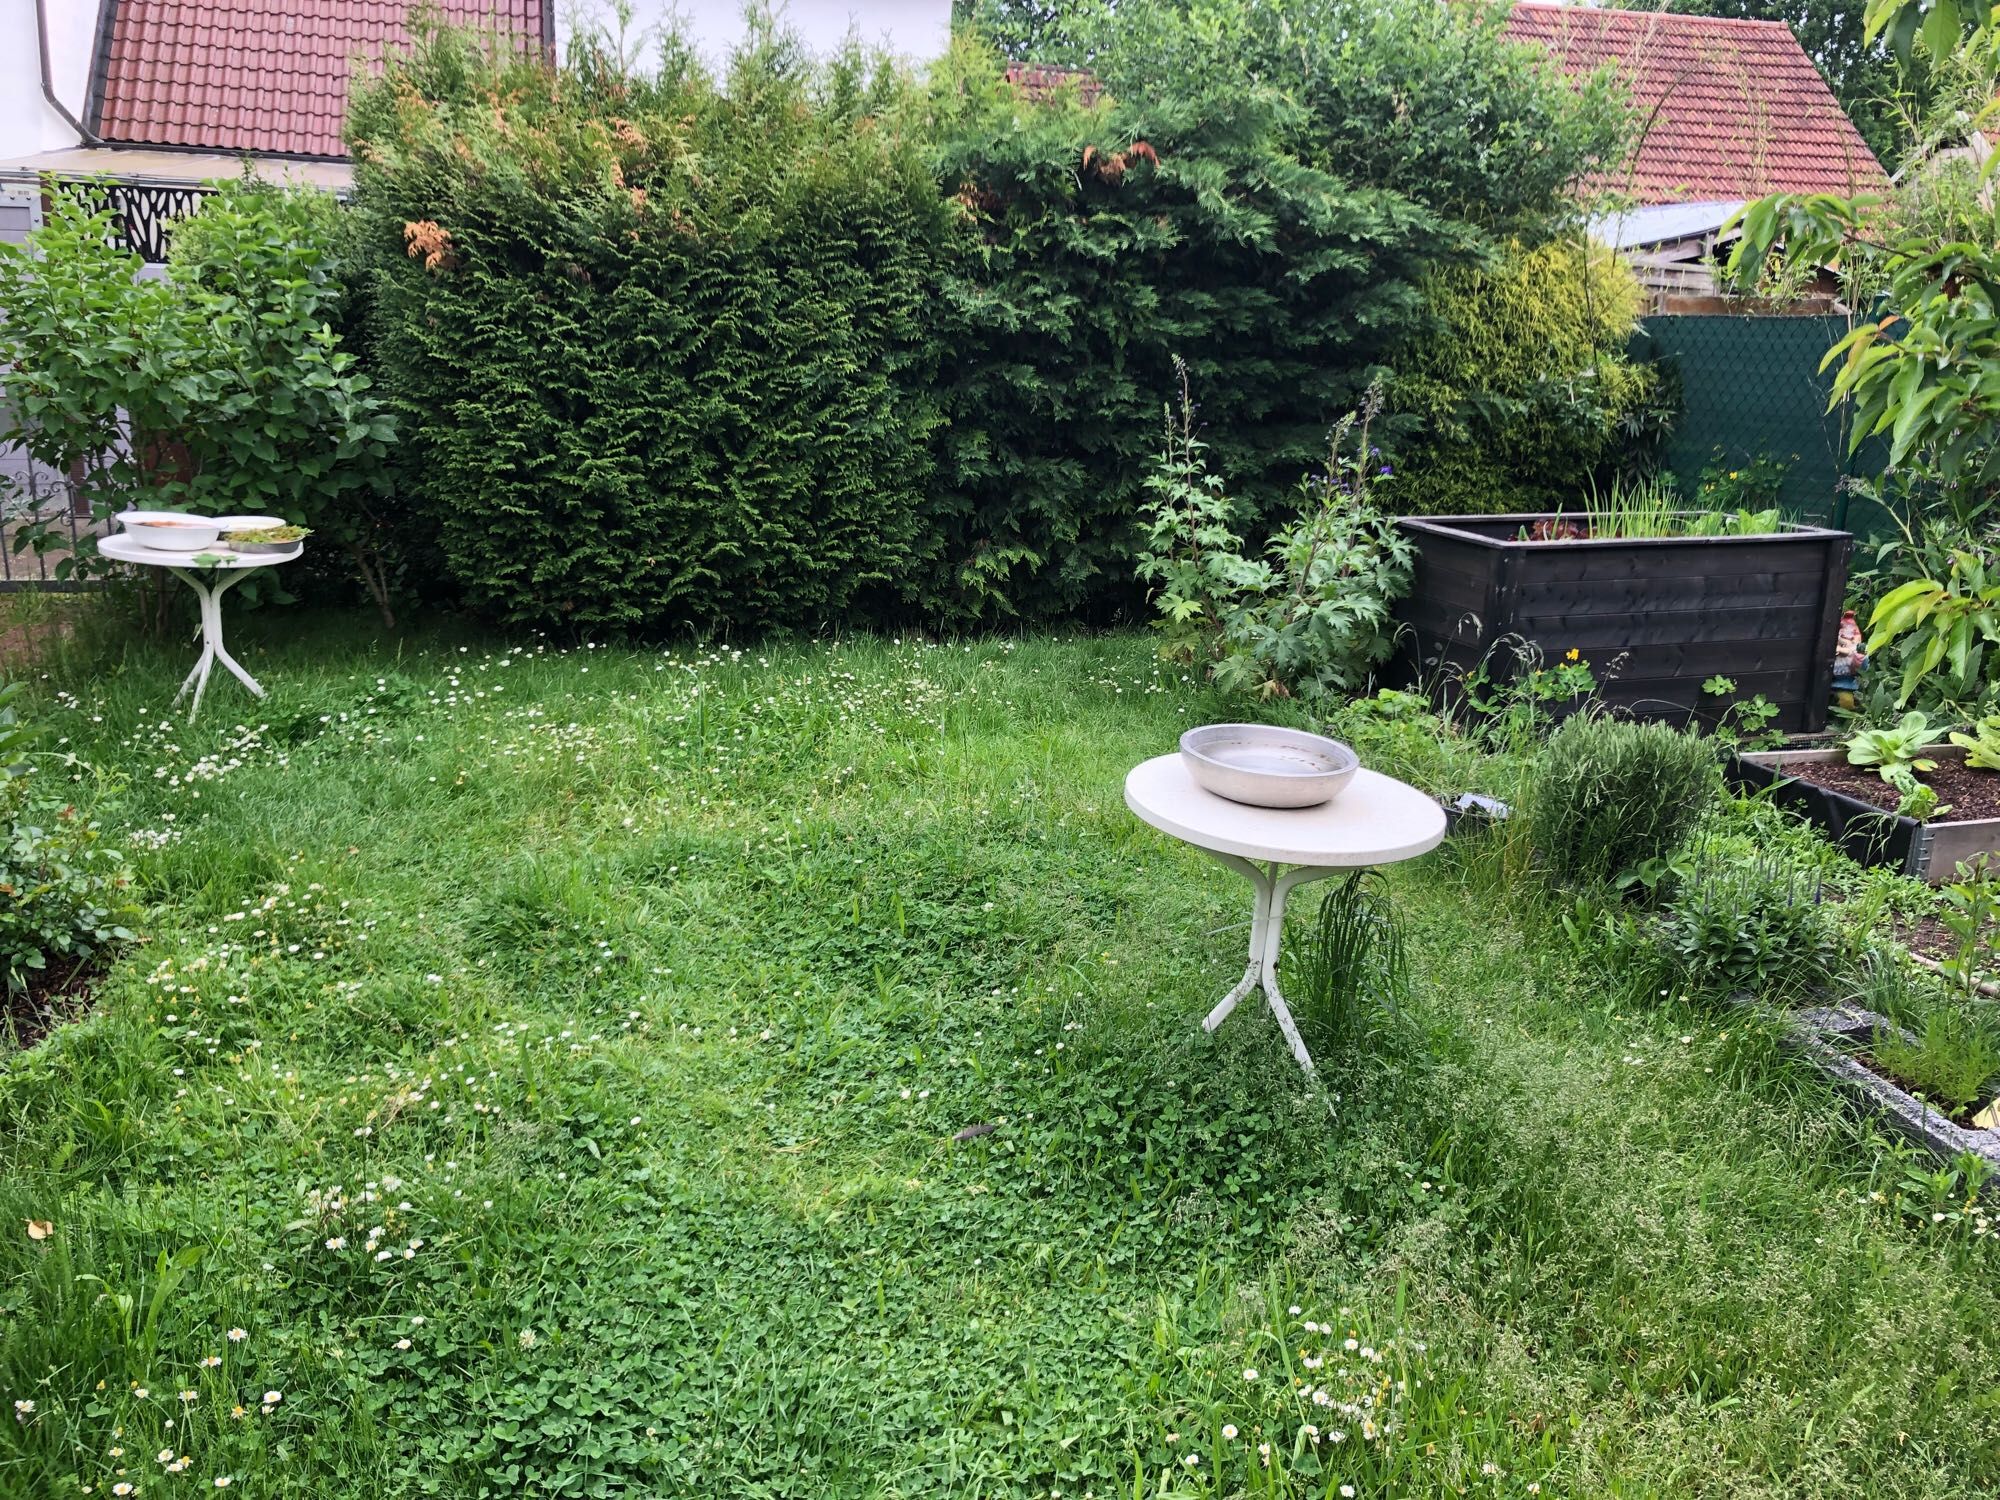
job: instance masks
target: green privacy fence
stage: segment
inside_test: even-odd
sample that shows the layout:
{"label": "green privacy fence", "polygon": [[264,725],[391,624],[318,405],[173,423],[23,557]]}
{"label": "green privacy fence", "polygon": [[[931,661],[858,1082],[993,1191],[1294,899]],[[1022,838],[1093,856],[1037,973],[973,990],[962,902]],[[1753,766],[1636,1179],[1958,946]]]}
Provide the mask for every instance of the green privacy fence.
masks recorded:
{"label": "green privacy fence", "polygon": [[1669,314],[1645,318],[1634,345],[1635,355],[1668,364],[1677,372],[1685,408],[1675,431],[1663,448],[1662,459],[1690,495],[1704,470],[1715,464],[1734,470],[1765,457],[1787,466],[1779,501],[1791,519],[1851,529],[1864,538],[1882,535],[1893,524],[1875,505],[1851,498],[1840,481],[1849,474],[1878,474],[1885,460],[1880,442],[1872,441],[1849,459],[1844,409],[1826,410],[1833,375],[1820,373],[1819,362],[1850,325],[1845,317]]}

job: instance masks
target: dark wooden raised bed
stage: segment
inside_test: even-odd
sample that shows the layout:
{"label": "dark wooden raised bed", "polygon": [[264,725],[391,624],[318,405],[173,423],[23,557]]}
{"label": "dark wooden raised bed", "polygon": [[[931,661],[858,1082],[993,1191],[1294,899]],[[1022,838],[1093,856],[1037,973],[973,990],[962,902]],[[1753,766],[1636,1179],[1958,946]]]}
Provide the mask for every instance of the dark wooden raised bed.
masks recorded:
{"label": "dark wooden raised bed", "polygon": [[1907,1138],[1931,1151],[1941,1161],[1949,1163],[1965,1152],[1978,1156],[1991,1166],[2000,1167],[2000,1131],[1959,1124],[1895,1082],[1865,1065],[1852,1054],[1855,1048],[1865,1046],[1878,1030],[1897,1030],[1907,1037],[1909,1033],[1875,1012],[1847,1007],[1832,1007],[1807,1011],[1790,1019],[1789,1041],[1817,1063],[1839,1088]]}
{"label": "dark wooden raised bed", "polygon": [[[1845,751],[1833,750],[1789,750],[1741,754],[1732,758],[1727,777],[1738,790],[1767,791],[1772,800],[1797,812],[1822,829],[1857,863],[1892,868],[1914,878],[1935,883],[1953,879],[1960,863],[1983,854],[2000,853],[2000,819],[1954,820],[1948,817],[1922,822],[1884,809],[1837,790],[1798,777],[1781,775],[1777,768],[1783,763],[1844,762]],[[1940,761],[1965,756],[1963,749],[1939,745],[1925,752]]]}
{"label": "dark wooden raised bed", "polygon": [[1510,641],[1527,641],[1552,663],[1574,648],[1594,667],[1604,701],[1643,717],[1711,721],[1728,703],[1703,693],[1702,683],[1718,674],[1731,678],[1741,699],[1762,693],[1779,711],[1772,727],[1788,732],[1814,732],[1825,725],[1851,535],[1805,525],[1759,536],[1545,541],[1516,539],[1543,515],[1402,518],[1396,523],[1418,548],[1413,587],[1396,612],[1404,630],[1401,660],[1407,679],[1445,683],[1485,661],[1493,677],[1509,675],[1515,663]]}

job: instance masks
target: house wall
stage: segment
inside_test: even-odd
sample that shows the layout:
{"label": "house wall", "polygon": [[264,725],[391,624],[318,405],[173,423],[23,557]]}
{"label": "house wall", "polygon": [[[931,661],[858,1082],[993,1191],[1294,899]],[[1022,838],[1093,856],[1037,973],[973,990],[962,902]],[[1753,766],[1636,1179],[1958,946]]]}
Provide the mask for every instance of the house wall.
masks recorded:
{"label": "house wall", "polygon": [[[949,41],[951,0],[771,0],[766,6],[783,26],[795,31],[813,51],[823,56],[839,46],[851,29],[865,45],[879,45],[918,62],[942,55]],[[653,60],[657,35],[676,13],[684,30],[710,65],[720,63],[745,32],[744,0],[632,0],[626,52],[645,63]],[[609,0],[581,0],[559,10],[560,45],[566,46],[572,31],[580,24],[617,33]]]}
{"label": "house wall", "polygon": [[[34,0],[0,0],[0,162],[79,144],[77,135],[46,102],[42,91]],[[52,78],[58,95],[74,114],[82,119],[90,64],[98,19],[98,0],[41,0],[48,24]]]}

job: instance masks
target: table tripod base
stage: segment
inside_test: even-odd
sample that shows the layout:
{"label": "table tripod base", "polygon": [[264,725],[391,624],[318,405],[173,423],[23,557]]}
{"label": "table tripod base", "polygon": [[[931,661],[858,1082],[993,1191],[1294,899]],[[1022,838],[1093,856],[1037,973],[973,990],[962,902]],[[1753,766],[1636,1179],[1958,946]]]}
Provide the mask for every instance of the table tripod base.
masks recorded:
{"label": "table tripod base", "polygon": [[192,690],[193,699],[189,712],[189,723],[196,717],[214,664],[219,661],[258,699],[266,695],[256,680],[227,652],[223,644],[220,597],[244,575],[233,573],[223,575],[213,587],[207,586],[190,570],[174,568],[169,570],[191,588],[198,596],[203,646],[200,657],[173,700],[176,705]]}
{"label": "table tripod base", "polygon": [[1277,973],[1285,905],[1289,894],[1300,885],[1342,873],[1336,868],[1300,867],[1281,874],[1276,862],[1267,867],[1237,856],[1208,851],[1214,859],[1250,880],[1254,894],[1248,963],[1240,980],[1203,1020],[1203,1029],[1213,1033],[1251,991],[1261,986],[1272,1015],[1299,1065],[1310,1074],[1315,1067],[1279,986]]}

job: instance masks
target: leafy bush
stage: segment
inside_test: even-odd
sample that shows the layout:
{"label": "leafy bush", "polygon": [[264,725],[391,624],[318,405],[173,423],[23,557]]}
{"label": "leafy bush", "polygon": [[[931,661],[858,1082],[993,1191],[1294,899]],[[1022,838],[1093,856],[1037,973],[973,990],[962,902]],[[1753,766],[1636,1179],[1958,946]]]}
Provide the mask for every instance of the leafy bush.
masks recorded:
{"label": "leafy bush", "polygon": [[235,183],[218,185],[196,216],[178,226],[167,278],[140,280],[138,256],[115,248],[111,213],[88,187],[54,189],[47,221],[21,245],[0,245],[0,376],[9,412],[0,443],[16,443],[49,468],[81,471],[83,486],[100,518],[132,505],[221,513],[273,512],[346,549],[378,604],[388,612],[388,577],[380,545],[382,462],[395,431],[331,324],[344,295],[333,255],[335,204],[328,194]]}
{"label": "leafy bush", "polygon": [[1623,353],[1643,306],[1643,294],[1630,268],[1613,251],[1562,237],[1532,247],[1508,244],[1492,265],[1452,266],[1431,273],[1423,286],[1431,325],[1398,351],[1393,406],[1422,420],[1425,434],[1401,450],[1399,501],[1415,513],[1440,514],[1573,508],[1585,477],[1614,460],[1627,463],[1664,422],[1654,405],[1658,384],[1654,371]]}
{"label": "leafy bush", "polygon": [[102,845],[100,829],[71,806],[52,803],[32,791],[30,749],[44,737],[41,727],[23,720],[17,704],[21,689],[18,684],[0,684],[0,955],[6,995],[21,994],[56,961],[83,963],[114,942],[130,941],[131,904],[124,894],[127,881],[121,854]]}
{"label": "leafy bush", "polygon": [[1566,719],[1550,736],[1533,771],[1530,817],[1533,848],[1541,867],[1554,880],[1596,884],[1674,852],[1719,792],[1720,778],[1712,747],[1696,736],[1656,722],[1624,722],[1584,712]]}
{"label": "leafy bush", "polygon": [[1842,946],[1838,926],[1822,902],[1819,883],[1770,858],[1703,861],[1667,909],[1663,948],[1690,986],[1713,993],[1750,992],[1766,999],[1788,999],[1824,984],[1838,969]]}
{"label": "leafy bush", "polygon": [[1155,599],[1170,658],[1205,663],[1219,687],[1322,702],[1365,690],[1372,668],[1391,651],[1390,608],[1411,582],[1413,548],[1372,504],[1372,486],[1389,472],[1369,443],[1369,422],[1379,408],[1379,394],[1371,389],[1359,418],[1351,414],[1335,426],[1324,470],[1301,483],[1298,514],[1269,543],[1269,562],[1247,559],[1230,524],[1235,506],[1204,462],[1184,366],[1177,366],[1183,382],[1179,409],[1168,411],[1165,454],[1149,485],[1157,497],[1147,509],[1146,541],[1137,566],[1140,578],[1158,583]]}
{"label": "leafy bush", "polygon": [[810,625],[893,608],[928,575],[935,550],[926,514],[936,402],[935,290],[946,222],[901,79],[849,52],[821,71],[794,48],[763,34],[733,61],[726,94],[686,59],[659,79],[635,78],[586,41],[558,74],[530,61],[488,59],[467,36],[434,29],[354,100],[348,129],[358,161],[354,211],[370,272],[363,299],[373,358],[409,436],[404,481],[474,603],[512,622],[620,628]]}
{"label": "leafy bush", "polygon": [[43,736],[40,727],[24,722],[15,704],[21,693],[21,684],[0,684],[0,786],[4,786],[5,780],[24,773],[27,769],[26,752]]}

